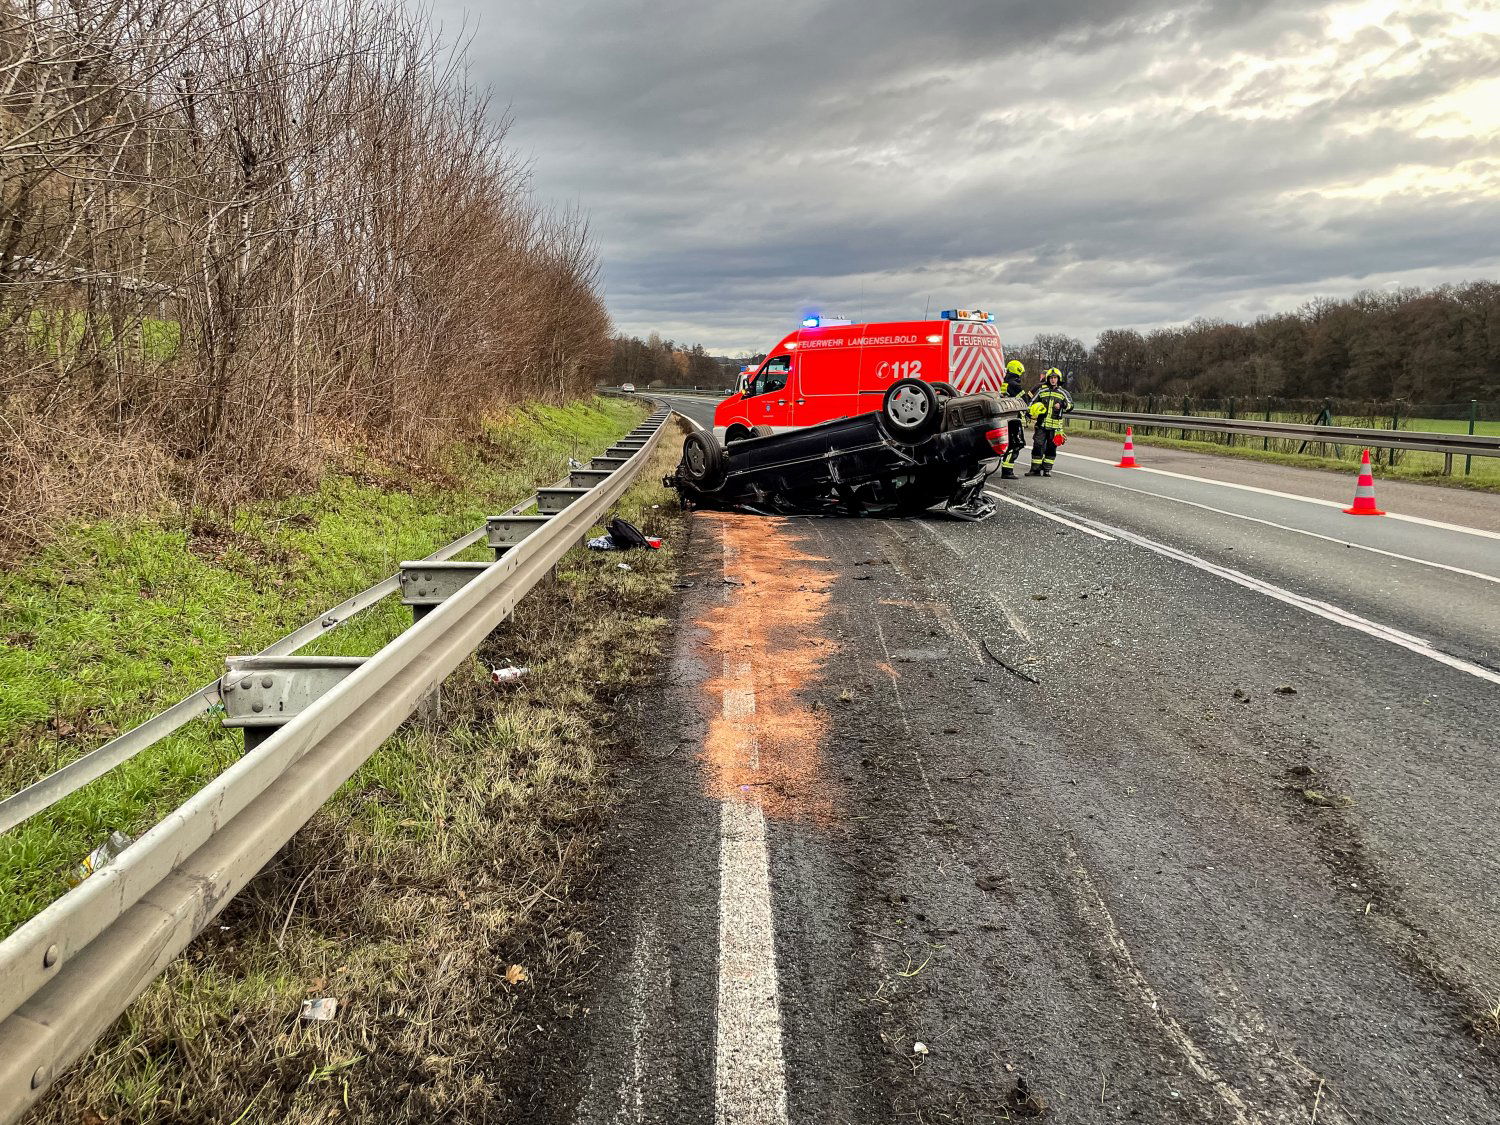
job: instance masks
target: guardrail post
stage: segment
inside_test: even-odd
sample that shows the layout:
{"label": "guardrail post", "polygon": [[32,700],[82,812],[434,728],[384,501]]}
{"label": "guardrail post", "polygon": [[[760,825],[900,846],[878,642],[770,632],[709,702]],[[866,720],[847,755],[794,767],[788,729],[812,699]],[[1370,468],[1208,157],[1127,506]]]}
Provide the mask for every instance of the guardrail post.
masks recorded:
{"label": "guardrail post", "polygon": [[549,517],[542,515],[495,515],[486,518],[486,532],[488,545],[494,549],[496,560],[501,557],[542,525],[548,522]]}
{"label": "guardrail post", "polygon": [[[1468,434],[1472,436],[1476,431],[1477,405],[1477,400],[1471,398],[1470,403]],[[1466,455],[1465,462],[1465,475],[1470,476],[1472,460],[1472,456]]]}
{"label": "guardrail post", "polygon": [[[1190,416],[1190,412],[1189,399],[1185,396],[1182,402],[1182,413],[1184,417]],[[1181,432],[1180,438],[1185,442],[1187,439],[1188,431],[1184,428]]]}
{"label": "guardrail post", "polygon": [[414,623],[423,619],[427,614],[485,571],[492,564],[483,562],[457,562],[403,561],[400,565],[400,589],[402,602],[411,608]]}
{"label": "guardrail post", "polygon": [[[1272,408],[1270,399],[1268,396],[1265,409],[1265,422],[1272,422]],[[1269,436],[1263,437],[1263,451],[1269,451]]]}
{"label": "guardrail post", "polygon": [[[1227,416],[1228,421],[1236,418],[1236,398],[1232,395],[1228,401]],[[1226,444],[1233,446],[1235,435],[1231,433],[1225,436]]]}
{"label": "guardrail post", "polygon": [[228,658],[221,688],[224,707],[223,726],[243,729],[245,752],[250,752],[365,663],[364,657],[249,656]]}

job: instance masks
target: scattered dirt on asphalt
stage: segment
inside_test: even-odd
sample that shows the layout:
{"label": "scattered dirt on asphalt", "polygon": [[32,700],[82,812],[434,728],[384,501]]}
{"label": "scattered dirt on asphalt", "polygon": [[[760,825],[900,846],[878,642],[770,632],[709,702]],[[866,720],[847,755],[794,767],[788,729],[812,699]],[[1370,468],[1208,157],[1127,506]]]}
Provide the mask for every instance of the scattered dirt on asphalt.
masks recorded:
{"label": "scattered dirt on asphalt", "polygon": [[[830,599],[831,578],[821,565],[826,561],[800,550],[786,520],[728,514],[704,514],[711,535],[722,540],[726,570],[735,581],[726,583],[727,598],[695,623],[709,634],[706,650],[722,657],[719,673],[705,682],[703,695],[709,727],[703,751],[705,788],[711,798],[756,801],[769,818],[831,823],[835,814],[823,778],[822,741],[829,720],[818,695],[823,666],[832,647],[822,630]],[[754,714],[740,715],[721,702],[735,699],[735,688],[750,688],[742,704]]]}

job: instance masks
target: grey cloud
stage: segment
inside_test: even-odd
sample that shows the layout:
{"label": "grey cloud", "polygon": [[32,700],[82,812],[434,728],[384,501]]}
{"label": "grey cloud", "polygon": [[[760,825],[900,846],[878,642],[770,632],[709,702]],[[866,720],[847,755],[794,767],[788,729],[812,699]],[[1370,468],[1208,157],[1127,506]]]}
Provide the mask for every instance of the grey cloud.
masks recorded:
{"label": "grey cloud", "polygon": [[[891,0],[707,4],[512,0],[485,14],[471,51],[474,71],[515,114],[514,143],[535,161],[538,193],[588,208],[604,255],[607,296],[619,326],[735,349],[764,346],[808,303],[866,316],[919,315],[926,300],[994,303],[1013,334],[1058,329],[1087,336],[1115,324],[1146,324],[1313,295],[1321,285],[1373,284],[1445,270],[1475,276],[1500,220],[1500,202],[1487,192],[1329,200],[1324,185],[1370,181],[1405,167],[1445,168],[1499,152],[1496,139],[1417,136],[1400,125],[1400,114],[1436,95],[1498,72],[1495,44],[1454,37],[1454,14],[1439,0],[1407,5],[1399,20],[1361,31],[1344,56],[1384,50],[1395,62],[1364,74],[1312,73],[1304,60],[1327,43],[1323,9],[1299,3],[1068,0],[1054,4],[965,0],[922,6]],[[1407,27],[1424,33],[1402,48]]]}

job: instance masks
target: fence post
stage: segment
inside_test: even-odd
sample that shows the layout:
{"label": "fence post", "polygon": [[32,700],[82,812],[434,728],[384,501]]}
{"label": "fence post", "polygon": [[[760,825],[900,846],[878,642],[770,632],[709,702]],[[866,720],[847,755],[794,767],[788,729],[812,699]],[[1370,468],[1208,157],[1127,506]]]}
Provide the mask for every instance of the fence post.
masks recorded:
{"label": "fence post", "polygon": [[[1471,398],[1470,403],[1468,433],[1471,437],[1475,432],[1477,413],[1477,400]],[[1466,455],[1465,462],[1465,476],[1470,475],[1471,470],[1472,456]]]}
{"label": "fence post", "polygon": [[[1182,404],[1182,413],[1184,417],[1189,416],[1189,400],[1185,395]],[[1181,440],[1187,440],[1188,431],[1184,428],[1181,432]]]}
{"label": "fence post", "polygon": [[[1265,411],[1265,421],[1268,423],[1272,421],[1272,412],[1271,399],[1267,396]],[[1269,451],[1269,436],[1263,437],[1263,451]]]}
{"label": "fence post", "polygon": [[1147,409],[1148,414],[1154,413],[1154,394],[1148,394]]}
{"label": "fence post", "polygon": [[[1227,416],[1227,420],[1233,420],[1236,416],[1236,400],[1235,396],[1231,396],[1228,401]],[[1235,434],[1229,433],[1225,435],[1225,443],[1230,446],[1235,445]]]}

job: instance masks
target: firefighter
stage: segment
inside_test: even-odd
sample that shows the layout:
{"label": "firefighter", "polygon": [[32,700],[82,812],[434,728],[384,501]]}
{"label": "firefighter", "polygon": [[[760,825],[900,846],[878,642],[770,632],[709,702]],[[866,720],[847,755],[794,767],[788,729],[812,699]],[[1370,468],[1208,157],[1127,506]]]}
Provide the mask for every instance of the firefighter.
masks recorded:
{"label": "firefighter", "polygon": [[1052,466],[1056,458],[1057,438],[1063,427],[1063,418],[1073,407],[1071,396],[1061,385],[1061,372],[1055,368],[1049,368],[1045,374],[1043,383],[1034,392],[1029,412],[1036,422],[1035,435],[1028,476],[1050,476]]}
{"label": "firefighter", "polygon": [[[1001,459],[1002,469],[1002,479],[1016,479],[1014,467],[1025,444],[1024,420],[1016,416],[1008,421],[1007,449]],[[1006,365],[1006,376],[1001,388],[1001,395],[1017,398],[1025,403],[1029,397],[1024,388],[1025,366],[1020,360],[1012,359]]]}

